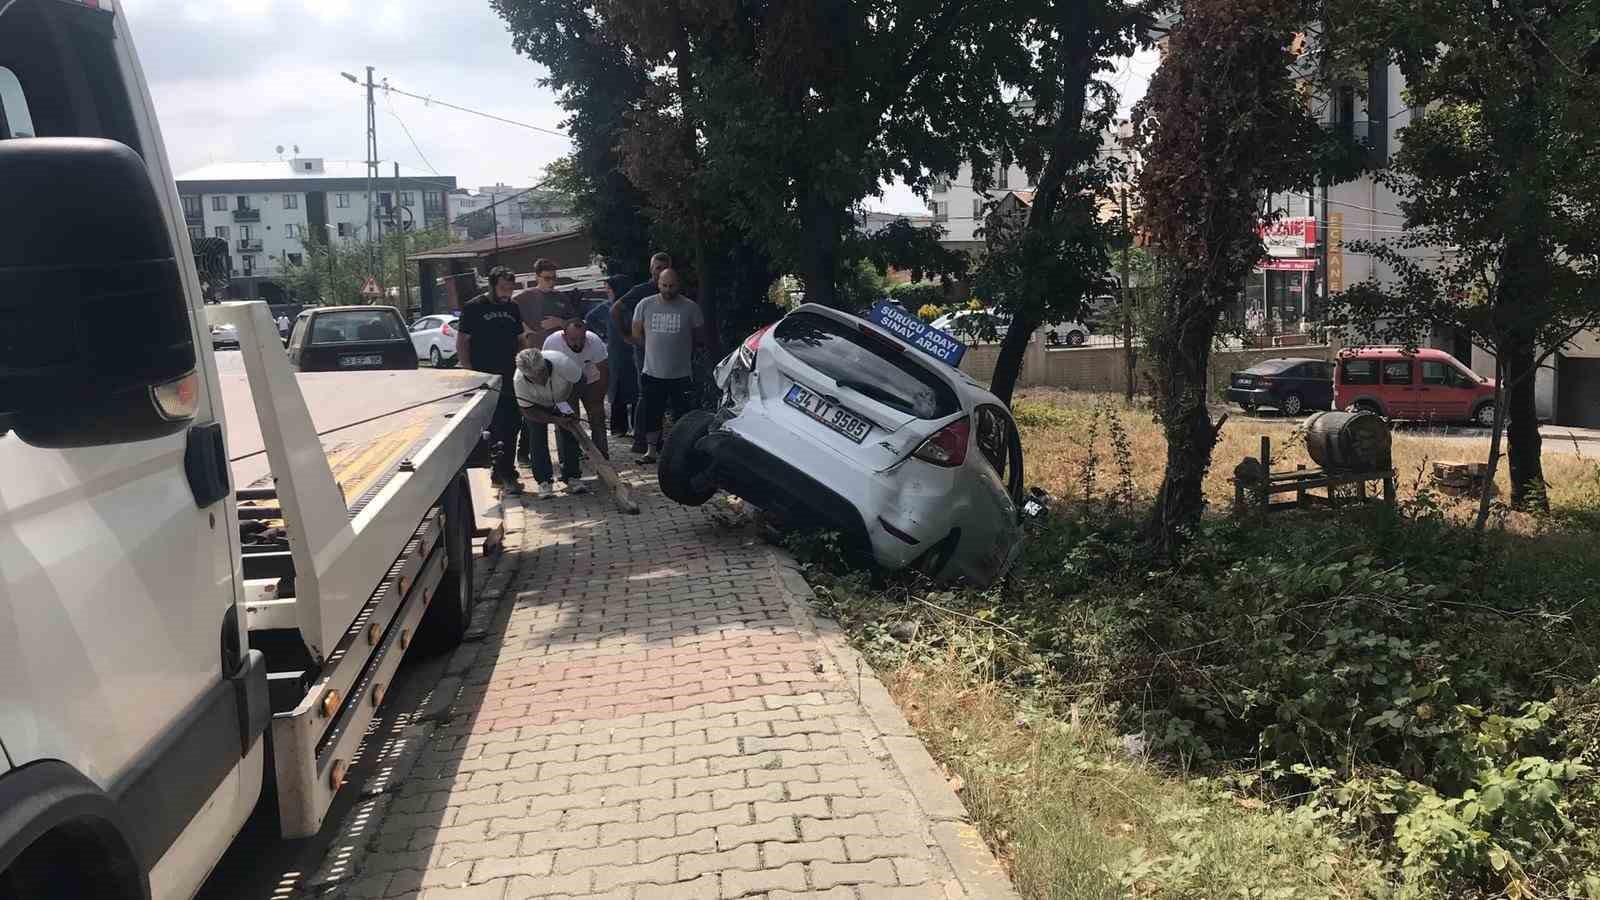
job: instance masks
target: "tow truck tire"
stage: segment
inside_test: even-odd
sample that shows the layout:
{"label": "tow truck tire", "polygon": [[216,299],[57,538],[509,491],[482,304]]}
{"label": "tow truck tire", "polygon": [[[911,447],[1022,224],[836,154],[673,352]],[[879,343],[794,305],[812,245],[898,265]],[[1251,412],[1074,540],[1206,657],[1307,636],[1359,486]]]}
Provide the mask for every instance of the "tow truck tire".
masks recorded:
{"label": "tow truck tire", "polygon": [[440,502],[445,514],[446,570],[419,626],[418,640],[428,651],[439,652],[451,649],[460,644],[468,628],[475,598],[473,585],[474,565],[472,542],[474,527],[473,507],[467,480],[464,475],[458,475]]}
{"label": "tow truck tire", "polygon": [[718,489],[713,485],[697,488],[694,483],[696,476],[702,474],[711,461],[706,454],[696,449],[699,442],[709,431],[715,420],[714,414],[704,410],[694,410],[683,416],[669,432],[658,463],[658,482],[663,494],[669,499],[686,506],[700,506],[710,500]]}

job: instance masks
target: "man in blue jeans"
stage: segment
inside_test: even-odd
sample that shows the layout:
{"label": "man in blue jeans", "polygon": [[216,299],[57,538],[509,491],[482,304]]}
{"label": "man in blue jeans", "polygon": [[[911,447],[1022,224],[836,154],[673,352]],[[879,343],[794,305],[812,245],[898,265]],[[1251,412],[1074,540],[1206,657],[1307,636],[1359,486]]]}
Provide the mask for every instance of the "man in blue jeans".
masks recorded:
{"label": "man in blue jeans", "polygon": [[549,425],[555,425],[562,478],[569,495],[589,493],[589,488],[580,481],[579,450],[576,439],[567,427],[577,420],[572,404],[576,390],[584,381],[584,372],[569,355],[556,350],[525,349],[517,354],[514,381],[516,401],[529,428],[531,440],[531,467],[538,485],[537,496],[546,498],[554,496],[553,474],[548,445]]}
{"label": "man in blue jeans", "polygon": [[662,427],[665,410],[670,406],[676,419],[692,409],[691,393],[693,352],[697,341],[705,342],[705,321],[698,304],[678,294],[680,280],[676,272],[668,267],[657,276],[657,293],[641,301],[635,309],[632,328],[636,344],[642,344],[644,349],[638,434],[644,438],[647,452],[637,459],[642,465],[657,461],[662,443]]}

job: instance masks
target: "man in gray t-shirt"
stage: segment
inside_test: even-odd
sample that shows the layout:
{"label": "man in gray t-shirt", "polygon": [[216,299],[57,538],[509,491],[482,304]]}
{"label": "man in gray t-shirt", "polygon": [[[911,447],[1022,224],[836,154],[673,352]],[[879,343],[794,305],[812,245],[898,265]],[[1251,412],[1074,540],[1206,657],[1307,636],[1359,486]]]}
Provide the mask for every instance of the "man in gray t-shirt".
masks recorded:
{"label": "man in gray t-shirt", "polygon": [[697,338],[704,339],[705,322],[698,304],[679,295],[679,276],[670,268],[662,271],[657,279],[658,294],[642,299],[634,310],[632,329],[635,341],[644,345],[644,364],[640,379],[642,413],[637,429],[645,438],[647,450],[638,462],[651,463],[658,458],[664,413],[669,405],[676,420],[693,407],[690,400],[693,352]]}

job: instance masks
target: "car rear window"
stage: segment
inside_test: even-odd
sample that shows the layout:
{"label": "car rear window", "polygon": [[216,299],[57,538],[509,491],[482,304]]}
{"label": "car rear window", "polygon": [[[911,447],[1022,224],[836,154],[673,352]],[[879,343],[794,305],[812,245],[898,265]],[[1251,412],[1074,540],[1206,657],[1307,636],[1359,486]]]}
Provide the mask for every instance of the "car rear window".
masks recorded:
{"label": "car rear window", "polygon": [[951,387],[912,357],[917,351],[897,351],[887,340],[869,337],[847,324],[825,316],[802,312],[785,317],[776,327],[774,337],[785,350],[843,386],[922,419],[941,418],[960,410],[959,401]]}
{"label": "car rear window", "polygon": [[331,344],[375,341],[406,340],[406,335],[396,315],[388,310],[353,310],[320,314],[312,320],[311,344]]}
{"label": "car rear window", "polygon": [[1272,375],[1281,374],[1301,364],[1302,360],[1294,360],[1274,359],[1260,362],[1244,370],[1244,374],[1263,375]]}

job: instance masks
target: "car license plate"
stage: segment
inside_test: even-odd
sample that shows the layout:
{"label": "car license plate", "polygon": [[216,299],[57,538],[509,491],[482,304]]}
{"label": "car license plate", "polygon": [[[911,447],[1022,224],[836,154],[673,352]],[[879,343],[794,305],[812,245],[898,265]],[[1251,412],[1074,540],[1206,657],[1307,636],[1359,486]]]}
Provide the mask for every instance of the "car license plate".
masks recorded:
{"label": "car license plate", "polygon": [[785,395],[785,402],[807,414],[814,419],[859,444],[864,440],[871,427],[868,421],[842,407],[795,383]]}
{"label": "car license plate", "polygon": [[341,357],[340,362],[341,367],[349,368],[381,365],[383,362],[383,355],[373,355],[347,356]]}

